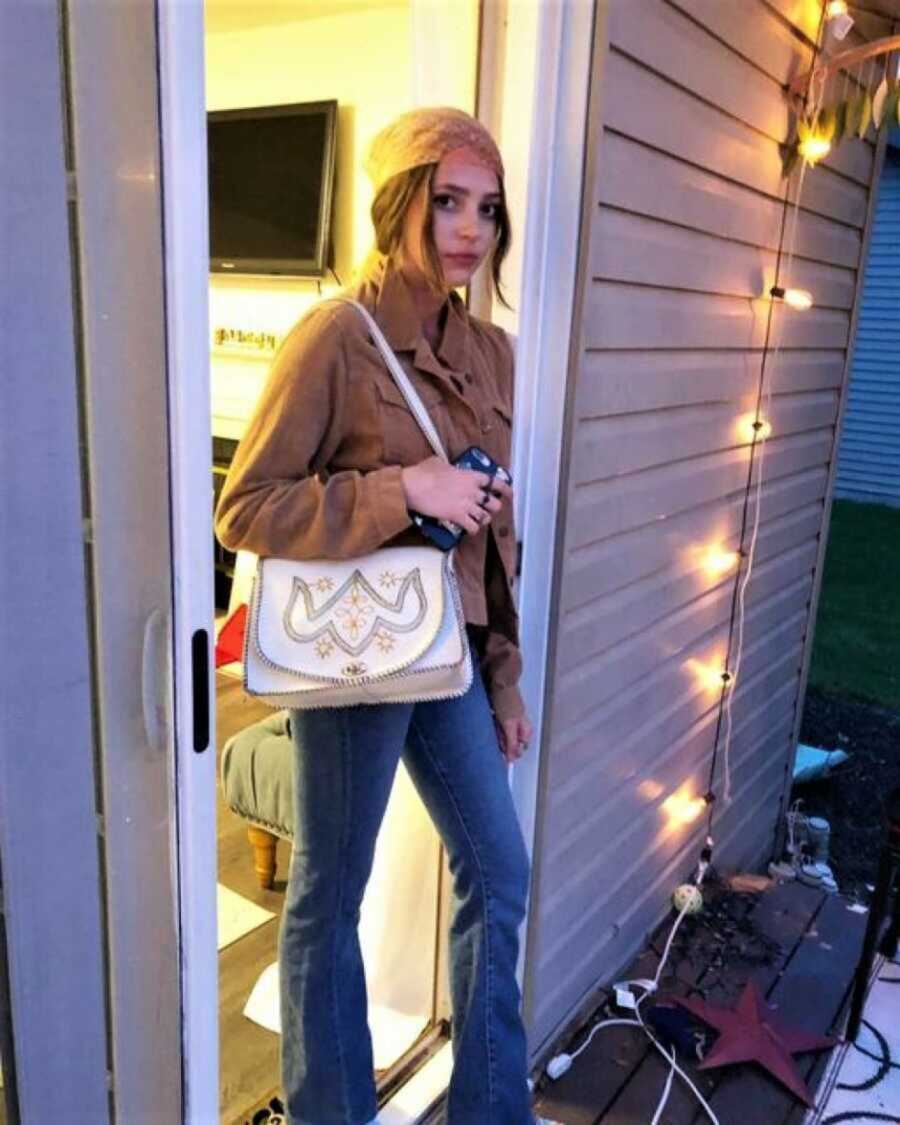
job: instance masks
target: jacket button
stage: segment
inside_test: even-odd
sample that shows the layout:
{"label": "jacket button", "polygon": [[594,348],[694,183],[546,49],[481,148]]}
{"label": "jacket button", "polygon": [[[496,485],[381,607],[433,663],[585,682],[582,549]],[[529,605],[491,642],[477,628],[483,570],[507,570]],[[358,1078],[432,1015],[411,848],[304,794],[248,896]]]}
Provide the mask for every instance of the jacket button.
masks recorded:
{"label": "jacket button", "polygon": [[507,537],[509,534],[509,526],[503,526],[499,528],[498,533],[500,537]]}

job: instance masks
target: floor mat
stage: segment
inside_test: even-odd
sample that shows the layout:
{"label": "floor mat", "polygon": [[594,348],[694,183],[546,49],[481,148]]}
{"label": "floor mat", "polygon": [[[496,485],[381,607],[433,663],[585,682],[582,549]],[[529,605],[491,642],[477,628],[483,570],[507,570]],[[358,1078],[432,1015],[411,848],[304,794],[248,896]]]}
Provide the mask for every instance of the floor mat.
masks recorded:
{"label": "floor mat", "polygon": [[287,1118],[282,1100],[277,1096],[267,1097],[248,1111],[246,1116],[240,1118],[239,1125],[287,1125]]}
{"label": "floor mat", "polygon": [[[368,1006],[368,1021],[373,1043],[374,1065],[377,1072],[388,1068],[410,1047],[427,1027],[427,1020],[421,1015],[401,1013],[370,1002]],[[243,1014],[252,1021],[280,1035],[281,1027],[279,996],[279,962],[273,962],[261,973],[243,1009]]]}
{"label": "floor mat", "polygon": [[220,883],[217,883],[217,930],[218,934],[217,949],[221,950],[274,917],[274,913],[259,906],[255,903]]}
{"label": "floor mat", "polygon": [[817,1094],[817,1107],[806,1117],[804,1125],[831,1125],[876,1122],[900,1122],[900,965],[900,960],[888,960],[879,956],[875,963],[869,991],[864,1007],[862,1024],[856,1043],[843,1043],[834,1052]]}

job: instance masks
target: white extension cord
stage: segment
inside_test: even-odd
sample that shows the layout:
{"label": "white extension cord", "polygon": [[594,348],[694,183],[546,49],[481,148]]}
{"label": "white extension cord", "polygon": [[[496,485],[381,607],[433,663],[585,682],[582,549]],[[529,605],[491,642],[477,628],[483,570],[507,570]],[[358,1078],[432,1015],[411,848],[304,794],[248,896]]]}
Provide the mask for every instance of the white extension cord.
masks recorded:
{"label": "white extension cord", "polygon": [[[676,933],[691,904],[688,900],[681,909],[671,929],[653,980],[642,978],[620,982],[615,987],[620,1006],[633,1007],[636,1019],[618,1018],[602,1021],[594,1026],[583,1044],[571,1054],[563,1052],[553,1057],[547,1065],[546,1074],[555,1081],[569,1070],[577,1056],[587,1048],[596,1032],[604,1028],[614,1026],[627,1026],[640,1028],[666,1060],[670,1067],[662,1096],[652,1119],[651,1125],[657,1125],[668,1100],[674,1077],[676,1073],[685,1081],[695,1095],[714,1125],[719,1125],[718,1119],[696,1085],[676,1061],[674,1048],[669,1054],[641,1018],[640,1005],[656,991]],[[698,887],[702,882],[708,868],[709,860],[701,859],[694,882]],[[633,988],[641,990],[642,994],[636,1000],[631,992]],[[711,841],[707,840],[707,852],[711,851]]]}

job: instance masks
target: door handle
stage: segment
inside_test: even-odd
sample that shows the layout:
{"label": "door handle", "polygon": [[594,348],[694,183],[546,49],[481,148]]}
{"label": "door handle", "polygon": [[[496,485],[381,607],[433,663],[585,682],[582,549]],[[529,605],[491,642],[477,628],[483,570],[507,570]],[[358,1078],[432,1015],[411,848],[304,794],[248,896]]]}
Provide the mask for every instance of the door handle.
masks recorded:
{"label": "door handle", "polygon": [[165,749],[168,734],[169,676],[168,620],[164,612],[158,607],[152,610],[146,621],[143,634],[141,683],[143,723],[147,742],[152,749],[161,752]]}

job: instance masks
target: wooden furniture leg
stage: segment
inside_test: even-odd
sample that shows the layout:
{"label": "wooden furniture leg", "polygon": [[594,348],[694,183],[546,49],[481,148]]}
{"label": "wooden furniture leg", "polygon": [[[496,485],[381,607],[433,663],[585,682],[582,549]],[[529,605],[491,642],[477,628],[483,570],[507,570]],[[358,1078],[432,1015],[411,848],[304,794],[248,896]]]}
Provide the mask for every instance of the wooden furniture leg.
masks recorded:
{"label": "wooden furniture leg", "polygon": [[277,836],[264,829],[251,825],[247,828],[248,838],[253,850],[254,865],[261,887],[265,889],[272,889],[276,868],[276,854]]}

